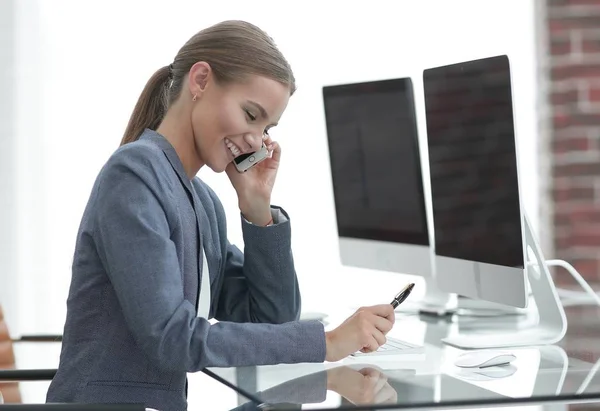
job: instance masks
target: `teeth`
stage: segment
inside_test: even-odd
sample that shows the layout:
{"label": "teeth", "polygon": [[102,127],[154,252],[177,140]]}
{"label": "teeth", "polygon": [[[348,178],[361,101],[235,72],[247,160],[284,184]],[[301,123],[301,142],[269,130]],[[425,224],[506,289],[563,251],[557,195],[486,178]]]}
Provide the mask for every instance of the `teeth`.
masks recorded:
{"label": "teeth", "polygon": [[237,156],[241,154],[241,150],[236,146],[228,139],[225,139],[226,146],[228,147],[234,156]]}

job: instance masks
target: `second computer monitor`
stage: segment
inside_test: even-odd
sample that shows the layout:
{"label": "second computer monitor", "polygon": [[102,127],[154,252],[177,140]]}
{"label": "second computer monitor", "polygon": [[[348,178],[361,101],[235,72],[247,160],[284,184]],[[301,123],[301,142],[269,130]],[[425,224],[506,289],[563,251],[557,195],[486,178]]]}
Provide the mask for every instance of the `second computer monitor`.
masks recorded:
{"label": "second computer monitor", "polygon": [[344,265],[417,275],[427,277],[431,275],[431,255],[428,232],[412,84],[409,78],[396,79],[323,87],[323,93],[325,114],[341,260]]}
{"label": "second computer monitor", "polygon": [[435,263],[438,285],[442,290],[470,297],[517,307],[526,307],[524,220],[519,190],[516,144],[513,115],[510,67],[507,55],[488,58],[424,70],[424,86],[435,244]]}

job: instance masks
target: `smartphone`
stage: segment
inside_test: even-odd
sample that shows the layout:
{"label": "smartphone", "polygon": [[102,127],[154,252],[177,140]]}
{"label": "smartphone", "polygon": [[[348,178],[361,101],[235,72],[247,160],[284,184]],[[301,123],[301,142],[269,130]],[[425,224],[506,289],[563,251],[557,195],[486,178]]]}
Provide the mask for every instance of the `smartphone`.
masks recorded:
{"label": "smartphone", "polygon": [[264,142],[262,146],[258,151],[241,155],[237,157],[233,160],[235,166],[238,172],[242,173],[259,163],[268,157],[269,154]]}

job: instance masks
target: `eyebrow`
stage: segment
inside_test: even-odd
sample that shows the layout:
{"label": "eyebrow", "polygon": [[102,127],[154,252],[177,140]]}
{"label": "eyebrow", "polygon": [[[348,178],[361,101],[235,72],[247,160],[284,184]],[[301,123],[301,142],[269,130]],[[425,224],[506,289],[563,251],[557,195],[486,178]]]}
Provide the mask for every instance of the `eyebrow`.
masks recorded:
{"label": "eyebrow", "polygon": [[[261,115],[264,119],[268,119],[269,117],[266,111],[263,106],[258,103],[254,101],[249,100],[248,103],[252,105],[259,110],[259,111]],[[275,122],[270,125],[275,126],[279,123]]]}

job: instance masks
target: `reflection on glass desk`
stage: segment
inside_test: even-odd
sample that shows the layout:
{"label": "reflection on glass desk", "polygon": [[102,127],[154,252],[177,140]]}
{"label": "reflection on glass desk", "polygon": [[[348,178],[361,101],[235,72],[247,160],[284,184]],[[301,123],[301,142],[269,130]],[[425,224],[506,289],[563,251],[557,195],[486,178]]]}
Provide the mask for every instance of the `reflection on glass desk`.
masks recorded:
{"label": "reflection on glass desk", "polygon": [[[560,345],[508,349],[517,357],[510,365],[479,369],[466,369],[455,366],[453,361],[465,351],[442,344],[440,339],[457,331],[462,325],[468,329],[483,330],[486,323],[489,332],[501,325],[502,321],[495,322],[486,317],[477,327],[474,319],[440,319],[415,315],[402,317],[392,331],[392,336],[425,346],[425,355],[421,357],[391,358],[384,356],[349,357],[337,363],[313,364],[296,364],[218,369],[213,367],[206,372],[270,410],[297,409],[328,410],[335,409],[421,409],[519,404],[548,404],[552,407],[569,408],[564,404],[594,403],[600,408],[600,321],[596,307],[574,307],[567,310],[571,314],[570,332]],[[580,343],[572,351],[573,342],[580,341],[584,334],[587,339],[587,350],[582,350]],[[584,329],[579,327],[582,312],[587,312]],[[400,323],[403,335],[393,333],[398,329]],[[338,318],[331,318],[332,327],[337,323]],[[513,318],[502,320],[509,322],[519,321]]]}

